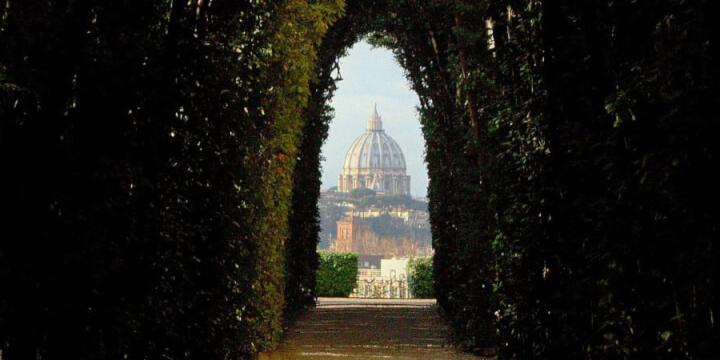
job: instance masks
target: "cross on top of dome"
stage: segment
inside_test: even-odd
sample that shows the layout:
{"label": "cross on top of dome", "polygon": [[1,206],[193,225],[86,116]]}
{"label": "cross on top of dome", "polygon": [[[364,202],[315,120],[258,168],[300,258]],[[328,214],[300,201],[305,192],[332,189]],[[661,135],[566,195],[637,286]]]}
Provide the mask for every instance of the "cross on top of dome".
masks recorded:
{"label": "cross on top of dome", "polygon": [[374,112],[371,115],[368,120],[368,125],[367,130],[370,131],[382,131],[382,120],[380,116],[377,111],[377,105],[375,104]]}

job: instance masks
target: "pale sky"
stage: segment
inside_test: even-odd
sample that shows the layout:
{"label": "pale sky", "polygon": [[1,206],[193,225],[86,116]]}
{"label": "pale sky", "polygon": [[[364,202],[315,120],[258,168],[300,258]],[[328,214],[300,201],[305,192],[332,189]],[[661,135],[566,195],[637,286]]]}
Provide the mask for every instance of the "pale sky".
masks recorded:
{"label": "pale sky", "polygon": [[426,195],[427,183],[427,172],[424,160],[424,142],[416,108],[419,104],[417,96],[411,89],[403,70],[395,60],[391,52],[382,48],[374,48],[365,41],[360,41],[340,61],[340,72],[343,80],[338,83],[338,88],[331,103],[335,110],[335,117],[331,123],[328,138],[322,149],[322,155],[325,159],[322,163],[322,188],[326,189],[336,185],[345,154],[353,140],[365,131],[367,121],[376,103],[386,133],[397,141],[404,153],[407,165],[407,174],[411,176],[411,195],[415,197]]}

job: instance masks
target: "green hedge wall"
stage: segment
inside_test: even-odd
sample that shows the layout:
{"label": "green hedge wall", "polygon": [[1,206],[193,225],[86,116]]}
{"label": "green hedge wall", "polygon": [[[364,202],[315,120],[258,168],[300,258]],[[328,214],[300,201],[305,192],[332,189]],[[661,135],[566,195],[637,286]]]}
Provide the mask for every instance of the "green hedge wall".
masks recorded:
{"label": "green hedge wall", "polygon": [[212,359],[245,358],[278,342],[284,305],[286,243],[293,172],[317,46],[330,23],[342,13],[342,1],[140,1],[33,1],[1,0],[0,9],[0,160],[4,173],[0,208],[11,216],[0,219],[0,280],[4,285],[0,301],[0,346],[4,359],[162,359]]}
{"label": "green hedge wall", "polygon": [[[711,2],[666,1],[604,2],[463,1],[447,10],[453,15],[453,37],[448,38],[456,57],[447,57],[457,75],[460,98],[473,140],[467,144],[477,149],[482,193],[476,224],[478,231],[464,231],[455,240],[465,245],[456,252],[456,274],[464,274],[479,258],[488,261],[491,271],[478,271],[452,286],[464,290],[452,301],[468,304],[483,293],[470,290],[479,284],[492,290],[490,307],[477,308],[453,321],[455,330],[472,345],[479,332],[474,325],[477,319],[493,319],[487,312],[496,309],[497,321],[487,323],[497,325],[502,358],[632,358],[677,359],[718,357],[720,334],[711,317],[719,305],[716,294],[718,268],[711,259],[719,254],[711,239],[718,235],[712,224],[720,218],[706,199],[719,195],[709,179],[718,179],[703,165],[718,157],[718,149],[707,135],[719,130],[712,120],[712,103],[719,93],[710,84],[717,81],[717,72],[710,68],[718,53],[709,42],[713,26],[706,16]],[[486,24],[475,19],[491,19],[494,47],[489,49]]]}
{"label": "green hedge wall", "polygon": [[338,58],[362,36],[393,50],[421,101],[419,112],[427,147],[431,225],[433,229],[435,293],[457,340],[470,349],[497,349],[504,359],[715,359],[720,352],[718,245],[718,126],[717,22],[711,0],[570,1],[505,0],[411,1],[348,0],[344,12],[342,0],[220,1],[125,0],[120,2],[0,0],[0,163],[2,167],[0,234],[0,348],[7,359],[128,358],[221,359],[246,357],[277,342],[284,307],[287,315],[312,304],[316,260],[319,149],[326,136]]}
{"label": "green hedge wall", "polygon": [[[372,0],[348,0],[346,16],[331,28],[321,47],[320,58],[338,58],[359,37],[369,34],[373,43],[393,49],[420,99],[420,117],[427,146],[426,157],[430,179],[428,194],[434,248],[435,293],[456,339],[470,350],[497,352],[504,359],[612,358],[641,359],[716,358],[720,352],[720,328],[713,324],[719,310],[717,248],[719,214],[711,199],[718,199],[717,175],[711,170],[720,150],[712,138],[719,132],[713,109],[718,100],[717,45],[711,36],[718,26],[711,19],[712,1],[525,1],[388,1],[379,6]],[[323,67],[317,76],[329,78]]]}
{"label": "green hedge wall", "polygon": [[433,269],[433,262],[432,258],[418,258],[420,259],[415,259],[408,264],[408,287],[413,297],[418,298],[434,298]]}
{"label": "green hedge wall", "polygon": [[319,253],[319,265],[317,269],[317,283],[316,290],[317,296],[344,297],[348,297],[357,286],[358,272],[358,259],[357,255],[350,253],[336,253],[323,251]]}
{"label": "green hedge wall", "polygon": [[337,51],[343,51],[356,42],[360,35],[353,30],[357,26],[367,26],[367,19],[362,20],[351,14],[357,13],[357,7],[370,7],[374,4],[351,1],[346,4],[342,16],[332,25],[333,31],[328,31],[319,47],[317,60],[314,69],[314,75],[310,80],[310,93],[307,104],[302,113],[304,123],[293,180],[292,206],[290,218],[291,236],[287,244],[287,311],[293,314],[313,304],[316,294],[316,272],[318,265],[318,255],[316,250],[319,239],[319,216],[318,203],[320,192],[320,171],[321,147],[328,135],[329,123],[334,118],[333,110],[329,103],[336,88],[333,74],[337,65]]}

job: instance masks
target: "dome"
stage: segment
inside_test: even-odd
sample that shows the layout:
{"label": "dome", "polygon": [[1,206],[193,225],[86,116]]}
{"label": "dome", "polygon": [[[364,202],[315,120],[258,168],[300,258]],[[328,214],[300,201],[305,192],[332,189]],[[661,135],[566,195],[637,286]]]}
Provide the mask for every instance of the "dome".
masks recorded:
{"label": "dome", "polygon": [[404,154],[396,141],[386,134],[382,127],[382,120],[376,108],[369,118],[366,131],[353,141],[346,154],[339,180],[339,191],[348,192],[358,188],[366,188],[385,193],[409,195],[409,176],[406,176],[406,164]]}
{"label": "dome", "polygon": [[343,164],[343,172],[354,172],[361,173],[368,172],[372,169],[379,169],[396,170],[404,174],[406,169],[406,164],[404,155],[401,149],[395,140],[384,132],[382,128],[382,120],[376,109],[368,120],[368,128],[364,133],[354,140],[346,154]]}

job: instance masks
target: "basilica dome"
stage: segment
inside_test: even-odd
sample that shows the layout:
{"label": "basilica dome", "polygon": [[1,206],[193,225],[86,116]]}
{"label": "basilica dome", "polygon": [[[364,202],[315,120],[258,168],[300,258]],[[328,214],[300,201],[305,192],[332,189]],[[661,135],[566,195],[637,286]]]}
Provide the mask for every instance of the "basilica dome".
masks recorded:
{"label": "basilica dome", "polygon": [[410,178],[406,174],[406,164],[404,154],[396,141],[386,134],[382,127],[382,120],[375,108],[368,120],[367,130],[352,142],[346,154],[339,180],[339,191],[348,192],[358,188],[365,188],[374,190],[380,193],[409,195]]}

